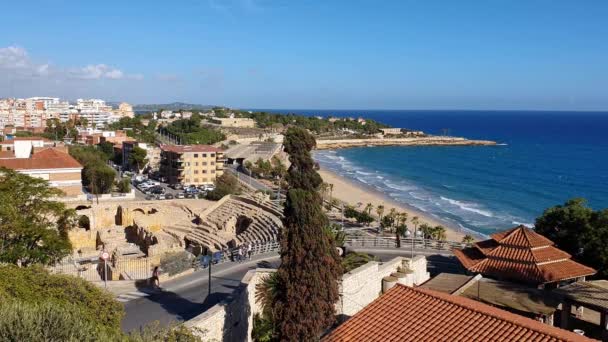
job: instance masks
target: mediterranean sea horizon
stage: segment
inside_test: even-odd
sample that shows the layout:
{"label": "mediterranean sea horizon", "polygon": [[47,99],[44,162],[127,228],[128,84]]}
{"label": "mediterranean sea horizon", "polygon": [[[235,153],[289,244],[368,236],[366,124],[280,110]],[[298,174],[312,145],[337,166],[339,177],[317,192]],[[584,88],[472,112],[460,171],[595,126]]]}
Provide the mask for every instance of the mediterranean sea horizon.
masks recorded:
{"label": "mediterranean sea horizon", "polygon": [[471,111],[323,110],[300,110],[274,109],[267,112],[344,117],[362,117],[375,120],[395,127],[415,129],[438,135],[448,131],[450,135],[474,139],[487,139],[497,141],[500,146],[418,147],[408,146],[370,147],[317,151],[315,157],[322,167],[358,184],[374,188],[394,200],[408,205],[453,225],[485,235],[521,224],[532,226],[535,220],[546,208],[563,203],[571,198],[584,197],[594,209],[608,209],[608,112],[524,111]]}

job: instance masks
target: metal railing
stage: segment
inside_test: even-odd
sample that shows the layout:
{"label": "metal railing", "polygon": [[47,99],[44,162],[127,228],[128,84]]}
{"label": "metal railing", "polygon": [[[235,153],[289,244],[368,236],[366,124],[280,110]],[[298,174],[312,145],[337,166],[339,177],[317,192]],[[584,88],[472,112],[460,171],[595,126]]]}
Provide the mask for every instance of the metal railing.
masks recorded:
{"label": "metal railing", "polygon": [[407,250],[412,248],[417,249],[425,249],[449,251],[455,248],[461,248],[469,246],[468,244],[459,242],[451,241],[416,238],[400,238],[400,247],[397,247],[397,240],[392,238],[382,237],[369,237],[347,236],[344,243],[352,247],[379,248],[398,248]]}
{"label": "metal railing", "polygon": [[[239,254],[239,247],[221,251],[215,252],[211,255],[201,255],[196,258],[194,262],[194,267],[198,269],[208,267],[210,263],[217,264],[228,262],[237,262],[240,260],[245,260],[250,256],[246,249],[245,250],[244,254]],[[262,254],[277,252],[278,254],[280,244],[276,241],[270,241],[268,242],[251,244],[251,256]]]}

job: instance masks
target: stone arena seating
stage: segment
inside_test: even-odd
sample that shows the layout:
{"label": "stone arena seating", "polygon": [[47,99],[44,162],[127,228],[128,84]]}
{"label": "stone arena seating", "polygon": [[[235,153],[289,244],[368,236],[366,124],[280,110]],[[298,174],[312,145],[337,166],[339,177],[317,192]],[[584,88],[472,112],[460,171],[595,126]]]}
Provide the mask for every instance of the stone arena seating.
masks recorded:
{"label": "stone arena seating", "polygon": [[[249,196],[227,196],[213,206],[204,211],[201,215],[201,224],[195,226],[186,236],[186,240],[192,243],[214,251],[247,243],[255,243],[275,241],[282,225],[280,208],[270,201],[257,199]],[[243,231],[237,234],[237,220],[241,217],[247,217],[252,221]]]}

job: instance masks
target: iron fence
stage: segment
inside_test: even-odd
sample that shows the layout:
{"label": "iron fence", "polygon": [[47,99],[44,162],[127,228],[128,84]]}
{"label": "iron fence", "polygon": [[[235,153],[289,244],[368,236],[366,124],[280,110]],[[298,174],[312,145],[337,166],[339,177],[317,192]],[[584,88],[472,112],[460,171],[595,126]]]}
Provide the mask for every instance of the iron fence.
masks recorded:
{"label": "iron fence", "polygon": [[468,244],[454,241],[437,240],[418,238],[400,238],[400,247],[397,247],[398,244],[396,239],[384,237],[371,237],[367,236],[363,237],[357,236],[347,236],[344,243],[352,247],[369,247],[386,248],[415,249],[425,249],[449,251],[455,248],[461,248],[469,246]]}
{"label": "iron fence", "polygon": [[78,259],[71,257],[67,257],[50,268],[51,273],[58,274],[64,274],[82,278],[88,281],[99,281],[104,279],[104,273],[103,262],[101,262],[96,258],[84,258]]}
{"label": "iron fence", "polygon": [[194,268],[204,268],[208,267],[210,263],[215,264],[234,261],[239,261],[240,258],[244,259],[250,256],[269,253],[278,252],[279,250],[279,244],[276,240],[263,243],[255,243],[251,245],[251,251],[250,255],[246,248],[244,249],[244,253],[239,253],[239,247],[215,252],[210,255],[199,255],[194,261]]}

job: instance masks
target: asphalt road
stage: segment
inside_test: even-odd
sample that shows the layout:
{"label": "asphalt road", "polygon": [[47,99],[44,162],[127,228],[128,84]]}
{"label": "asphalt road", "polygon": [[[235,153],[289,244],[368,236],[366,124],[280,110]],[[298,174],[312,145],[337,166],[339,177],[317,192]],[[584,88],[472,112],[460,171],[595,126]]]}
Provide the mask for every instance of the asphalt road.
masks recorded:
{"label": "asphalt road", "polygon": [[[141,327],[154,321],[159,321],[161,325],[165,326],[172,322],[180,322],[193,318],[219,302],[230,297],[233,292],[239,285],[241,280],[248,271],[260,267],[278,267],[279,259],[277,254],[256,255],[252,260],[241,263],[227,263],[212,267],[212,295],[208,296],[208,269],[203,270],[160,285],[164,288],[162,292],[130,301],[125,304],[126,314],[122,322],[122,329],[127,332]],[[440,254],[436,251],[416,251],[415,255],[426,255],[428,262],[428,269],[432,276],[442,272],[459,273],[460,267],[454,256],[447,253]],[[410,256],[408,250],[356,248],[348,250],[365,252],[377,256],[384,262],[398,256]]]}

